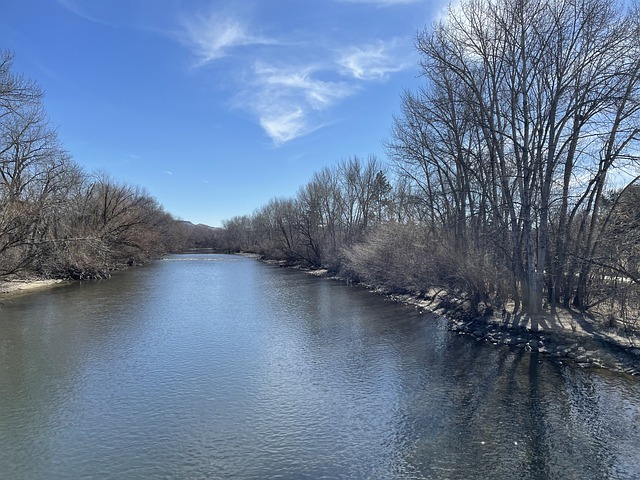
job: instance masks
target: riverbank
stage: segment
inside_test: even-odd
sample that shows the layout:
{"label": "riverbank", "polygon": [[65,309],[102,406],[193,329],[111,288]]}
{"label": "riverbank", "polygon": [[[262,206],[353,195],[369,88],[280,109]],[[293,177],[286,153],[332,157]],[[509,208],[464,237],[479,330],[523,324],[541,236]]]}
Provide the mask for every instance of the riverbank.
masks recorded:
{"label": "riverbank", "polygon": [[[423,312],[429,312],[447,318],[449,322],[449,330],[501,347],[526,350],[529,354],[550,356],[561,363],[566,362],[581,368],[590,367],[605,369],[634,376],[640,375],[640,336],[635,332],[626,332],[620,327],[613,327],[605,315],[560,308],[548,309],[536,315],[508,313],[509,307],[504,311],[469,319],[464,301],[443,290],[432,290],[423,297],[406,294],[396,294],[371,285],[358,284],[393,301],[413,306]],[[338,276],[325,269],[305,269],[282,261],[264,260],[267,264],[295,268],[315,276],[329,278],[355,284],[352,280]],[[259,260],[260,255],[246,255]]]}
{"label": "riverbank", "polygon": [[0,281],[0,298],[20,294],[30,293],[38,290],[68,283],[68,280],[56,279],[45,279],[29,278],[27,279],[17,279]]}
{"label": "riverbank", "polygon": [[610,326],[604,315],[586,313],[562,308],[548,309],[536,315],[530,315],[522,313],[514,314],[507,311],[477,318],[469,319],[459,315],[457,310],[464,308],[460,299],[453,298],[443,291],[433,291],[425,298],[420,298],[409,295],[388,295],[391,299],[449,318],[449,329],[459,334],[473,337],[478,341],[485,341],[497,346],[524,349],[534,355],[548,355],[560,362],[567,362],[580,367],[595,367],[636,376],[640,374],[640,340],[636,334],[626,333]]}

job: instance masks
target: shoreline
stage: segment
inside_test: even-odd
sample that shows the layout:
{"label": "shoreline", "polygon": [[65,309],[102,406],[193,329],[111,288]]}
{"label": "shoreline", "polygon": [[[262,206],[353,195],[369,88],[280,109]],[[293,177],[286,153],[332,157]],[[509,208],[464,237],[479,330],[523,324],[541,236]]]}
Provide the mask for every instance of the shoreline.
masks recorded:
{"label": "shoreline", "polygon": [[466,320],[455,317],[455,311],[442,306],[443,299],[449,302],[457,300],[438,293],[429,300],[410,295],[399,295],[380,293],[394,301],[415,307],[443,317],[448,320],[448,329],[458,334],[471,337],[478,341],[490,342],[493,346],[524,350],[533,355],[541,355],[551,357],[559,363],[568,363],[580,368],[599,368],[632,376],[640,376],[640,346],[630,338],[608,329],[598,328],[593,324],[601,323],[595,317],[571,310],[556,308],[554,312],[546,311],[536,315],[518,314],[493,315]]}
{"label": "shoreline", "polygon": [[580,368],[593,367],[634,376],[640,376],[640,347],[629,338],[613,331],[595,327],[594,323],[599,323],[595,318],[575,311],[558,308],[554,312],[546,311],[533,316],[521,313],[517,314],[494,315],[467,320],[455,318],[455,311],[447,309],[441,305],[442,298],[437,295],[431,300],[422,299],[409,295],[391,295],[382,293],[393,301],[414,306],[425,311],[444,317],[448,320],[448,329],[460,335],[464,335],[499,346],[515,349],[522,349],[534,355],[542,355],[551,357],[560,363],[566,362]]}
{"label": "shoreline", "polygon": [[383,288],[356,282],[333,274],[326,269],[307,269],[280,261],[261,259],[258,254],[250,256],[271,265],[294,268],[313,276],[335,280],[362,287],[391,301],[414,307],[422,312],[427,312],[446,318],[450,332],[471,337],[478,341],[488,342],[497,347],[523,350],[533,355],[547,356],[561,364],[566,363],[579,368],[598,368],[635,377],[640,376],[640,338],[623,335],[614,329],[603,327],[604,320],[598,316],[558,307],[552,311],[545,311],[536,315],[504,313],[470,319],[457,318],[461,310],[450,306],[461,307],[464,302],[442,290],[432,290],[423,298],[409,294],[397,294],[387,291]]}
{"label": "shoreline", "polygon": [[57,279],[17,279],[15,280],[6,280],[0,281],[0,298],[5,298],[17,295],[30,293],[39,290],[69,283],[69,280]]}

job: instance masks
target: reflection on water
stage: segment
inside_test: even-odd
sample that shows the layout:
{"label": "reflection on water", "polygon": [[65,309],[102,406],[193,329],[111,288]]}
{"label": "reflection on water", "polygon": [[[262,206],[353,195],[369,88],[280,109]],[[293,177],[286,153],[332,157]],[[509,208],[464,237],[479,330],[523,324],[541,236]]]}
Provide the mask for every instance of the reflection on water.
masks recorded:
{"label": "reflection on water", "polygon": [[362,289],[233,256],[215,255],[180,255],[143,268],[122,272],[109,281],[82,283],[4,301],[0,311],[0,471],[6,479],[116,478],[355,478],[640,479],[640,384],[636,379],[595,370],[577,370],[525,352],[493,347],[449,333],[443,320],[385,300]]}

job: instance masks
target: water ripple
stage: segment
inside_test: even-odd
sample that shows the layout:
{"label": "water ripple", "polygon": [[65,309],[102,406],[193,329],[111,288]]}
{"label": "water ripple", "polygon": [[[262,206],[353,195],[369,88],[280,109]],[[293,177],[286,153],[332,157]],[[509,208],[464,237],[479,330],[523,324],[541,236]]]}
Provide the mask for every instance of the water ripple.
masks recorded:
{"label": "water ripple", "polygon": [[386,301],[367,291],[239,257],[189,254],[116,275],[112,281],[70,286],[22,298],[3,309],[0,336],[0,472],[10,479],[118,478],[199,479],[337,478],[454,479],[640,478],[640,385],[636,380],[604,372],[571,369],[525,352],[493,348],[449,334],[441,320]]}

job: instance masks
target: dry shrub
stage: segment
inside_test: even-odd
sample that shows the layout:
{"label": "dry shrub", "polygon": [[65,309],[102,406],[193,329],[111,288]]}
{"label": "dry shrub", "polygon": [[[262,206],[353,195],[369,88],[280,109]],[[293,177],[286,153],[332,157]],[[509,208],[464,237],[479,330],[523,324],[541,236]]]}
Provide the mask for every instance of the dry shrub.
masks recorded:
{"label": "dry shrub", "polygon": [[386,223],[379,226],[368,235],[367,239],[346,249],[344,253],[344,261],[342,273],[368,284],[383,288],[392,292],[424,293],[429,286],[427,280],[433,276],[429,271],[429,255],[423,230],[414,224]]}
{"label": "dry shrub", "polygon": [[458,246],[452,236],[439,232],[427,231],[424,227],[413,224],[387,223],[381,225],[369,234],[366,240],[345,250],[344,257],[343,273],[361,282],[382,288],[393,293],[410,293],[416,295],[424,295],[432,288],[444,288],[460,301],[456,304],[462,304],[469,314],[475,316],[489,314],[501,304],[501,293],[507,289],[503,279],[508,278],[491,259],[490,254],[467,245]]}

